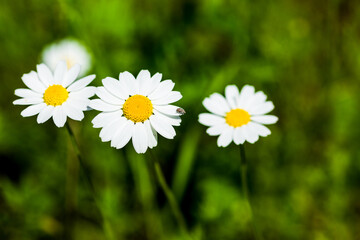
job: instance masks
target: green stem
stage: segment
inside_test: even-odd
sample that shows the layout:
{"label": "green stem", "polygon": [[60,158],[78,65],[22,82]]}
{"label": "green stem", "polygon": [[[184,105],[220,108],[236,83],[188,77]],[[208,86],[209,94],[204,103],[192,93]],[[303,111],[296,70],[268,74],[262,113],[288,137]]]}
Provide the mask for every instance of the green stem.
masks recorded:
{"label": "green stem", "polygon": [[151,150],[149,150],[153,164],[155,169],[156,177],[169,203],[174,216],[180,228],[183,233],[189,236],[188,230],[186,225],[185,220],[182,214],[176,199],[172,191],[168,185],[165,179],[164,175],[162,171],[159,163],[154,155]]}
{"label": "green stem", "polygon": [[69,151],[71,147],[71,149],[68,153],[66,164],[66,181],[65,214],[64,235],[64,239],[72,239],[71,234],[73,232],[75,220],[75,216],[77,205],[77,197],[78,179],[79,163],[76,161],[74,161],[72,146],[70,142],[66,145],[68,145]]}
{"label": "green stem", "polygon": [[89,170],[83,159],[81,155],[80,149],[75,137],[74,133],[71,128],[67,121],[65,125],[71,140],[73,147],[74,145],[75,152],[84,174],[87,182],[91,190],[93,199],[95,204],[98,208],[103,226],[103,229],[108,239],[115,239],[111,228],[110,225],[109,221],[104,217],[100,207],[99,206],[97,199],[95,190],[94,185],[91,179]]}
{"label": "green stem", "polygon": [[246,201],[248,201],[248,196],[247,179],[247,162],[245,154],[245,149],[243,144],[241,144],[240,147],[241,166],[241,177],[242,187],[244,195]]}
{"label": "green stem", "polygon": [[258,231],[254,220],[253,213],[249,197],[247,179],[247,162],[245,152],[244,144],[240,144],[240,148],[241,172],[241,179],[243,192],[246,203],[249,213],[253,231],[254,235],[254,238],[258,240],[261,240],[262,238]]}
{"label": "green stem", "polygon": [[159,215],[159,210],[157,206],[154,202],[154,198],[155,196],[154,191],[155,187],[151,181],[151,175],[150,173],[152,168],[148,168],[148,164],[144,161],[145,159],[144,155],[135,153],[134,151],[126,151],[124,150],[119,152],[126,154],[122,157],[129,160],[128,163],[133,176],[134,182],[136,189],[137,195],[142,207],[142,211],[144,216],[144,229],[147,239],[156,239],[161,240],[163,235],[163,226],[160,219],[156,217]]}
{"label": "green stem", "polygon": [[75,149],[75,152],[81,166],[83,170],[88,184],[91,189],[93,195],[94,201],[96,201],[96,197],[95,190],[94,186],[90,177],[90,174],[88,168],[84,162],[82,158],[79,146],[77,142],[74,134],[68,122],[67,121],[65,125],[66,127],[68,132],[72,143]]}

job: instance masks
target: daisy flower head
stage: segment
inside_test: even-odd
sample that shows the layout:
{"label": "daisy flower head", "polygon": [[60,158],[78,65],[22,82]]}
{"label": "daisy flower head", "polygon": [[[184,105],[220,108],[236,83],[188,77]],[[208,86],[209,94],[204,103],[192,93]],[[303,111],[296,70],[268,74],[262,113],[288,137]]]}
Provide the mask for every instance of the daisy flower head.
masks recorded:
{"label": "daisy flower head", "polygon": [[100,99],[91,100],[90,107],[101,112],[92,121],[94,128],[102,128],[100,132],[100,137],[103,142],[111,141],[111,146],[118,149],[123,148],[132,138],[132,143],[137,153],[145,153],[148,148],[154,148],[157,144],[157,133],[168,139],[173,139],[176,134],[173,126],[179,126],[181,121],[180,115],[182,114],[177,111],[178,107],[170,104],[179,100],[183,97],[179,91],[172,91],[175,85],[172,80],[167,80],[161,81],[163,74],[157,73],[151,77],[149,70],[141,70],[136,79],[132,74],[126,71],[119,74],[119,80],[109,77],[102,80],[103,86],[97,88],[96,94]]}
{"label": "daisy flower head", "polygon": [[65,61],[68,69],[69,69],[76,64],[81,64],[81,70],[79,75],[82,76],[90,70],[92,61],[91,56],[89,52],[84,45],[82,45],[79,41],[72,39],[64,39],[60,41],[52,44],[51,44],[44,48],[42,55],[42,61],[54,71],[56,66],[59,61]]}
{"label": "daisy flower head", "polygon": [[246,85],[245,84],[240,93],[238,88],[234,85],[230,85],[225,88],[225,97],[218,93],[214,93],[209,97],[204,99],[203,104],[206,109],[212,113],[201,113],[199,116],[199,122],[204,125],[209,127],[206,132],[211,136],[219,136],[216,144],[220,147],[227,147],[233,140],[236,145],[242,144],[246,141],[250,143],[254,143],[258,140],[260,136],[264,137],[270,135],[270,130],[263,124],[273,124],[277,122],[278,118],[272,115],[265,115],[274,109],[274,104],[270,101],[266,101],[267,96],[261,91],[255,92],[254,86]]}
{"label": "daisy flower head", "polygon": [[44,64],[37,65],[37,72],[33,71],[22,76],[23,83],[29,88],[21,88],[15,90],[15,95],[22,98],[14,101],[13,105],[30,105],[20,113],[24,117],[34,116],[38,114],[37,121],[39,124],[45,122],[52,117],[54,122],[57,127],[63,127],[68,117],[81,122],[84,116],[83,111],[87,109],[90,99],[95,93],[96,87],[87,87],[94,79],[96,75],[90,75],[80,79],[76,80],[80,70],[80,65],[77,64],[68,70],[65,61],[60,61],[56,67],[54,73]]}

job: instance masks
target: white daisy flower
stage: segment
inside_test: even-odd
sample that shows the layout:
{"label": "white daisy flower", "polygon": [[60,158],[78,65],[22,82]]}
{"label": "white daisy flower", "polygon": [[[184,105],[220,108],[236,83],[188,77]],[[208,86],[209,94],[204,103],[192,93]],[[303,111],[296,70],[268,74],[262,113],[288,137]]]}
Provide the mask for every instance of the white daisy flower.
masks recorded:
{"label": "white daisy flower", "polygon": [[242,144],[246,141],[250,143],[254,143],[258,140],[260,136],[264,137],[270,135],[270,130],[262,124],[273,124],[277,122],[278,118],[272,115],[265,115],[274,109],[274,104],[270,101],[266,101],[267,96],[261,91],[255,93],[255,90],[253,86],[245,85],[239,94],[238,88],[234,85],[230,85],[225,88],[225,97],[218,93],[214,93],[209,97],[204,99],[203,104],[206,109],[212,113],[203,113],[199,115],[199,122],[204,125],[209,127],[206,132],[211,136],[216,136],[220,135],[217,141],[217,145],[220,147],[227,147],[233,140],[236,145]]}
{"label": "white daisy flower", "polygon": [[56,66],[59,61],[65,61],[68,69],[69,69],[76,64],[81,64],[81,70],[79,75],[82,76],[88,72],[91,67],[91,56],[87,49],[79,42],[73,39],[64,39],[59,42],[51,44],[46,47],[45,48],[42,53],[42,61],[54,71]]}
{"label": "white daisy flower", "polygon": [[41,64],[37,65],[37,72],[33,71],[22,76],[22,80],[29,89],[22,88],[14,90],[16,95],[22,98],[14,101],[13,104],[18,105],[31,105],[21,112],[22,117],[27,117],[37,115],[37,121],[39,124],[45,122],[52,117],[54,122],[57,127],[63,127],[66,121],[67,117],[78,121],[82,120],[84,116],[83,111],[87,109],[89,102],[89,98],[95,94],[96,87],[85,87],[94,80],[95,75],[91,75],[75,81],[80,71],[80,65],[76,64],[69,70],[67,70],[66,61],[60,61],[56,67],[54,75],[45,64]]}
{"label": "white daisy flower", "polygon": [[109,77],[102,80],[104,87],[97,87],[96,94],[100,99],[91,100],[90,107],[102,112],[95,117],[92,122],[95,128],[103,128],[100,132],[100,137],[103,142],[111,141],[111,146],[119,149],[124,147],[131,139],[136,152],[139,153],[145,153],[148,147],[153,149],[157,144],[157,133],[168,139],[173,139],[176,134],[173,126],[179,126],[181,121],[180,115],[177,111],[178,107],[170,104],[180,100],[183,96],[177,91],[172,91],[175,84],[170,80],[161,81],[163,74],[157,73],[151,77],[150,72],[142,69],[136,78],[127,71],[120,73],[119,80]]}

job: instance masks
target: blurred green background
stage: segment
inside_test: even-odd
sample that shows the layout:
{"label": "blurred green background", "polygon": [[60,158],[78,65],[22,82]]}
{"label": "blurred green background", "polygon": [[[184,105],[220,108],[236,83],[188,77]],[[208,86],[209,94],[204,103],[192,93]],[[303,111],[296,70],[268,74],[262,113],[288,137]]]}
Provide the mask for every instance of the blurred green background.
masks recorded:
{"label": "blurred green background", "polygon": [[66,37],[73,37],[83,42],[92,52],[94,64],[91,72],[97,76],[92,85],[100,87],[102,78],[109,76],[116,78],[121,71],[129,71],[136,75],[142,69],[149,69],[150,73],[162,72],[164,79],[171,79],[176,83],[175,90],[181,91],[183,99],[178,102],[187,112],[174,140],[159,138],[159,143],[153,152],[159,158],[167,180],[171,185],[178,200],[193,238],[209,240],[255,239],[241,188],[239,147],[233,144],[226,148],[217,148],[216,139],[205,134],[206,128],[198,123],[198,114],[206,111],[200,102],[215,91],[223,94],[226,84],[236,84],[240,89],[245,83],[265,92],[276,107],[272,114],[279,116],[279,122],[269,127],[273,133],[254,144],[245,144],[249,164],[248,171],[249,188],[254,221],[263,239],[360,239],[360,129],[358,125],[360,117],[360,2],[348,0],[273,0],[223,0],[151,0],[138,1],[122,0],[60,0],[56,1],[34,0],[0,0],[0,82],[0,239],[19,240],[42,239],[183,239],[164,195],[157,185],[148,154],[138,156],[130,143],[122,150],[117,150],[100,141],[99,130],[92,128],[91,120],[99,112],[89,111],[82,122],[71,121],[93,180],[98,198],[96,203],[78,164],[65,128],[56,128],[52,121],[37,125],[36,117],[24,118],[19,115],[25,107],[13,105],[15,89],[24,87],[21,75],[35,69],[40,60],[40,53],[46,45]]}

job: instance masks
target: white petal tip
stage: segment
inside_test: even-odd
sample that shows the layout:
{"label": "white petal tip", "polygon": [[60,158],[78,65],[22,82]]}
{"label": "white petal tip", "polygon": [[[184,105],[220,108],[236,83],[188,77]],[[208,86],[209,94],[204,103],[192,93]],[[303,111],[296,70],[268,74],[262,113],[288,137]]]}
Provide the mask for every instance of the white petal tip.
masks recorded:
{"label": "white petal tip", "polygon": [[22,112],[19,114],[23,117],[31,117],[27,115]]}
{"label": "white petal tip", "polygon": [[96,75],[94,74],[86,76],[91,79],[93,79],[91,81],[95,79],[96,77]]}

